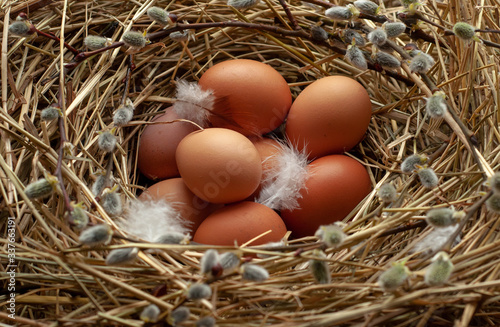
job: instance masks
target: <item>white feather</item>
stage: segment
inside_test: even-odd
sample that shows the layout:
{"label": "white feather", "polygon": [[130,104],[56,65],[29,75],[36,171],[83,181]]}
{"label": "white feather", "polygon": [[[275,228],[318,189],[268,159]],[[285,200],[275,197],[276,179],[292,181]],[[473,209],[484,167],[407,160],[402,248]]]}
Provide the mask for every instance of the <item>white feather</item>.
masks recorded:
{"label": "white feather", "polygon": [[[442,249],[442,248],[448,240],[451,235],[456,231],[460,224],[456,224],[447,227],[441,228],[435,228],[425,237],[419,242],[415,245],[411,251],[412,253],[423,252],[428,253],[436,251]],[[454,244],[460,242],[460,236],[457,236],[457,239],[454,240]]]}
{"label": "white feather", "polygon": [[215,97],[212,90],[202,90],[198,83],[194,82],[188,82],[184,80],[177,80],[176,89],[176,101],[173,105],[173,109],[180,118],[192,121],[201,126],[206,128],[210,112],[213,108]]}
{"label": "white feather", "polygon": [[256,202],[266,205],[272,209],[279,210],[285,209],[292,210],[298,207],[298,199],[302,197],[300,192],[305,186],[308,174],[308,166],[307,154],[281,141],[280,146],[280,150],[274,157],[270,157],[265,160],[273,160],[277,163],[269,168],[269,169],[263,172],[263,187],[258,196]]}
{"label": "white feather", "polygon": [[122,230],[129,234],[149,242],[156,242],[157,239],[166,233],[171,232],[187,233],[188,229],[185,222],[181,218],[180,213],[169,203],[163,200],[154,200],[149,199],[145,200],[133,200],[131,201],[122,221],[118,223]]}

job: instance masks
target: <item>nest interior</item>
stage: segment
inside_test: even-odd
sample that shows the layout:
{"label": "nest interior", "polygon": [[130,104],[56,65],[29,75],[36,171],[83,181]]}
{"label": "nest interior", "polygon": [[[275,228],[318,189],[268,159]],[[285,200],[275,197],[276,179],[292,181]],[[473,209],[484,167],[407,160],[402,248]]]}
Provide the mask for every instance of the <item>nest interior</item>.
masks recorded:
{"label": "nest interior", "polygon": [[[500,219],[483,204],[491,192],[485,182],[497,168],[499,160],[499,35],[490,31],[499,29],[498,0],[470,1],[457,0],[427,1],[420,5],[381,0],[379,14],[361,14],[357,20],[334,22],[324,15],[327,8],[350,4],[345,1],[262,1],[252,8],[238,10],[221,1],[154,2],[177,16],[179,24],[162,29],[144,14],[153,1],[7,1],[2,4],[2,59],[1,64],[2,106],[0,117],[1,264],[4,287],[0,300],[8,308],[9,292],[10,217],[15,217],[15,320],[3,309],[0,318],[17,324],[37,326],[144,325],[138,315],[151,302],[161,308],[160,325],[169,325],[167,318],[173,309],[183,304],[191,309],[187,325],[205,316],[214,317],[218,326],[324,326],[345,325],[368,326],[496,326],[500,324]],[[89,189],[98,171],[105,171],[110,157],[114,164],[113,181],[121,188],[125,202],[138,196],[148,183],[137,171],[137,142],[147,122],[174,102],[176,79],[196,81],[212,64],[234,58],[254,59],[269,64],[284,76],[295,97],[308,85],[321,77],[340,74],[356,78],[369,92],[374,110],[366,137],[349,154],[367,167],[374,189],[345,219],[347,238],[340,248],[324,250],[332,281],[323,285],[316,283],[308,267],[309,260],[318,258],[313,250],[321,246],[315,236],[290,241],[283,248],[262,250],[254,247],[217,247],[220,252],[238,250],[246,257],[265,252],[266,258],[252,260],[269,271],[270,277],[264,282],[245,282],[237,273],[210,282],[213,296],[201,301],[185,301],[188,285],[207,280],[199,271],[199,260],[208,247],[197,245],[173,245],[133,244],[140,249],[138,261],[126,267],[107,266],[104,261],[109,250],[131,246],[129,242],[115,240],[109,245],[91,249],[79,245],[78,234],[65,222],[65,199],[59,193],[43,200],[28,200],[24,186],[57,169],[61,139],[59,123],[40,121],[40,110],[59,101],[59,94],[64,90],[66,143],[73,145],[64,151],[61,172],[70,200],[84,203],[93,224],[104,222],[119,228],[102,209]],[[8,26],[23,11],[38,30],[59,36],[75,49],[84,49],[83,40],[87,35],[104,35],[115,42],[130,28],[159,36],[133,55],[135,68],[131,73],[128,94],[135,106],[133,121],[117,130],[118,146],[111,156],[102,153],[97,146],[98,132],[112,127],[112,116],[124,93],[130,52],[123,46],[86,58],[67,74],[64,65],[74,63],[76,56],[57,41],[39,35],[23,38],[8,36]],[[350,41],[341,38],[341,31],[349,27],[365,33],[389,20],[406,22],[406,32],[392,40],[393,54],[401,60],[401,68],[386,71],[368,57],[374,45],[365,45],[369,63],[367,70],[356,68],[343,57]],[[451,205],[467,213],[457,227],[458,242],[452,233],[436,235],[423,219],[429,208]],[[424,188],[415,174],[401,174],[400,165],[405,158],[416,153],[427,154],[440,183],[432,190]],[[445,249],[456,267],[446,285],[428,287],[423,278],[433,253]],[[412,276],[395,292],[384,292],[377,283],[380,274],[399,260],[405,260]],[[435,59],[431,69],[425,74],[411,73],[403,47],[412,42]],[[443,119],[428,119],[425,100],[437,90],[444,91],[449,112]],[[464,41],[452,32],[455,22],[465,21],[476,27],[481,41]],[[389,207],[377,200],[378,187],[390,181],[398,190],[398,199]],[[192,30],[188,41],[174,42],[166,31]],[[314,38],[310,30],[319,25],[330,35],[327,40]],[[421,248],[431,234],[439,248]]]}

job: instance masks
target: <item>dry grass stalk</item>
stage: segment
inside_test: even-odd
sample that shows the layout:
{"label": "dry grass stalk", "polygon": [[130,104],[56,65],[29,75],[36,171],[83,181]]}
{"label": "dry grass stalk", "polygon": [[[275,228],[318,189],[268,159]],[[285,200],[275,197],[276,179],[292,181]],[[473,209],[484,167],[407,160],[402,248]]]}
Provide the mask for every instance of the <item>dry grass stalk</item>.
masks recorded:
{"label": "dry grass stalk", "polygon": [[[127,267],[109,267],[104,264],[106,250],[130,246],[117,242],[101,248],[89,249],[78,246],[78,235],[63,221],[64,201],[56,195],[43,202],[30,201],[23,192],[24,186],[42,176],[44,171],[54,171],[57,163],[58,123],[40,123],[38,110],[57,102],[58,81],[42,82],[60,73],[61,63],[71,60],[72,54],[66,50],[62,56],[57,42],[41,38],[16,39],[7,36],[8,22],[14,20],[13,12],[25,11],[40,30],[64,36],[67,43],[81,49],[84,35],[99,34],[114,21],[119,23],[108,36],[115,42],[130,28],[151,33],[159,29],[144,14],[150,2],[103,1],[51,3],[47,1],[6,2],[1,14],[3,22],[1,74],[0,147],[1,231],[8,231],[8,217],[16,217],[16,322],[33,326],[71,326],[106,325],[143,326],[138,314],[151,302],[159,306],[165,319],[171,309],[182,304],[190,308],[191,317],[216,316],[218,326],[285,326],[380,325],[403,326],[448,325],[499,325],[500,236],[498,216],[480,208],[465,222],[460,243],[449,248],[455,270],[447,286],[429,288],[423,284],[424,269],[429,263],[428,256],[410,250],[430,232],[428,228],[413,224],[421,220],[429,208],[451,204],[465,211],[482,197],[484,177],[500,167],[499,59],[498,49],[477,43],[467,44],[425,22],[420,27],[437,42],[416,42],[437,60],[427,75],[446,95],[449,107],[474,134],[478,150],[472,150],[466,133],[447,116],[446,123],[424,119],[425,98],[433,93],[419,74],[409,74],[413,87],[382,72],[357,70],[328,48],[298,37],[284,37],[270,32],[231,27],[196,30],[194,40],[178,43],[166,39],[133,55],[136,67],[132,74],[129,95],[136,109],[132,123],[118,131],[118,150],[112,155],[115,167],[114,180],[130,199],[144,188],[136,167],[138,139],[146,121],[173,102],[175,78],[196,80],[214,63],[231,58],[248,58],[266,62],[281,72],[290,85],[294,95],[314,80],[329,74],[353,75],[369,91],[375,111],[366,137],[351,154],[366,165],[373,180],[374,190],[351,214],[346,230],[349,235],[340,249],[326,251],[332,283],[316,285],[306,265],[319,245],[314,237],[291,241],[281,249],[241,248],[243,255],[268,254],[268,259],[253,259],[270,272],[268,281],[250,284],[234,274],[211,283],[213,297],[199,302],[186,301],[185,288],[204,279],[198,272],[198,261],[207,247],[195,245],[169,245],[133,244],[140,249],[139,260]],[[112,126],[111,117],[124,91],[122,81],[127,73],[127,55],[118,48],[93,57],[78,66],[67,80],[65,118],[68,141],[76,147],[61,166],[66,187],[73,200],[91,209],[90,222],[111,224],[118,234],[118,227],[95,200],[90,190],[94,173],[106,170],[107,157],[97,150],[97,132]],[[168,10],[189,23],[234,20],[275,26],[275,19],[291,24],[279,1],[264,1],[255,8],[235,13],[222,2],[170,3]],[[479,29],[499,29],[495,0],[478,3],[459,0],[441,2],[429,1],[418,9],[422,17],[449,30],[456,21],[469,21]],[[414,153],[434,154],[439,148],[442,153],[431,163],[440,180],[440,189],[425,190],[414,176],[400,174],[401,160]],[[406,258],[415,274],[396,294],[384,294],[376,284],[378,276],[394,262]],[[327,32],[334,33],[345,24],[332,25],[320,11],[295,0],[287,4],[299,27],[307,29],[321,19]],[[399,191],[399,199],[389,207],[380,205],[376,198],[376,187],[390,180]],[[392,20],[403,7],[398,1],[383,1],[382,11]],[[4,272],[8,264],[8,240],[2,236],[0,256]],[[489,43],[500,43],[499,34],[480,34]],[[412,42],[405,34],[394,41],[399,45]],[[0,300],[4,305],[10,293],[2,292]],[[167,294],[155,295],[162,286]],[[1,319],[8,319],[8,314],[0,312]],[[59,26],[64,14],[66,26]],[[402,69],[409,72],[405,61]]]}

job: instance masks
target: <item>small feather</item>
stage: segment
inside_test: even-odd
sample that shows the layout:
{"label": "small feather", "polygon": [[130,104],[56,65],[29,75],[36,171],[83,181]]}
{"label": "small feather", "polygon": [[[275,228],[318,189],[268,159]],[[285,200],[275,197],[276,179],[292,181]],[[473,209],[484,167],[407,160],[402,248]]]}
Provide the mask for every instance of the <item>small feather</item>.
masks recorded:
{"label": "small feather", "polygon": [[[436,228],[414,246],[411,252],[423,252],[427,253],[436,251],[442,248],[452,234],[459,228],[459,224],[455,224],[450,226],[441,228]],[[455,244],[460,242],[460,238],[458,235],[454,242]]]}
{"label": "small feather", "polygon": [[285,209],[292,210],[298,207],[298,200],[303,196],[299,193],[304,189],[308,174],[308,170],[307,166],[308,162],[306,153],[299,151],[295,148],[283,142],[280,145],[280,149],[273,161],[277,163],[267,170],[263,172],[263,187],[256,201],[269,207],[272,209],[279,210]]}
{"label": "small feather", "polygon": [[214,105],[215,97],[211,90],[202,90],[198,83],[194,82],[191,83],[184,80],[177,80],[176,87],[176,101],[173,105],[173,109],[180,118],[192,121],[201,126],[206,127],[208,123],[208,120]]}
{"label": "small feather", "polygon": [[181,218],[180,213],[169,203],[163,200],[155,200],[148,199],[144,200],[131,200],[129,207],[124,216],[124,219],[118,223],[123,230],[129,234],[149,242],[155,242],[168,232],[176,232],[185,234],[187,229]]}

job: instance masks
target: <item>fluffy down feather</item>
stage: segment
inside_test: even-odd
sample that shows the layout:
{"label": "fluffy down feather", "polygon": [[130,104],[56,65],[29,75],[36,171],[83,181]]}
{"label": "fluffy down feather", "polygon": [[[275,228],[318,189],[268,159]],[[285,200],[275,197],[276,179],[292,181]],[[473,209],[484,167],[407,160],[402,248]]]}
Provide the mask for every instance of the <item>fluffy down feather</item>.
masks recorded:
{"label": "fluffy down feather", "polygon": [[266,205],[272,209],[279,210],[285,209],[292,210],[298,206],[298,200],[301,196],[300,191],[304,188],[308,173],[307,162],[307,153],[299,151],[295,148],[285,143],[280,143],[281,148],[275,158],[276,164],[267,170],[263,172],[264,179],[262,189],[256,200],[256,202]]}
{"label": "fluffy down feather", "polygon": [[[415,245],[411,251],[414,253],[423,251],[425,253],[429,253],[441,249],[445,244],[448,240],[450,236],[454,233],[459,226],[459,224],[455,224],[447,227],[441,228],[436,228],[431,232],[428,235]],[[460,236],[457,236],[454,242],[455,245],[461,241]]]}
{"label": "fluffy down feather", "polygon": [[189,231],[186,226],[186,222],[182,221],[180,214],[177,210],[173,208],[171,204],[163,200],[148,200],[132,200],[129,205],[128,209],[124,216],[124,219],[118,223],[122,230],[129,234],[149,242],[155,242],[166,233],[171,232],[177,232],[185,234]]}
{"label": "fluffy down feather", "polygon": [[173,105],[173,109],[180,118],[190,120],[203,127],[207,126],[208,119],[214,104],[215,97],[210,90],[202,90],[198,83],[194,82],[191,83],[184,80],[177,80],[176,101]]}

